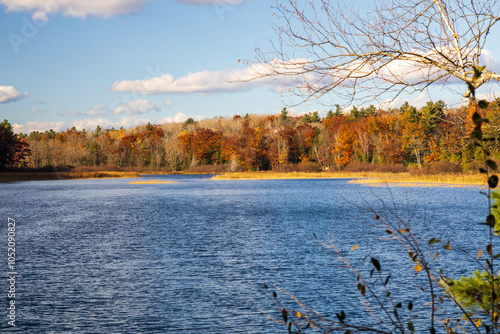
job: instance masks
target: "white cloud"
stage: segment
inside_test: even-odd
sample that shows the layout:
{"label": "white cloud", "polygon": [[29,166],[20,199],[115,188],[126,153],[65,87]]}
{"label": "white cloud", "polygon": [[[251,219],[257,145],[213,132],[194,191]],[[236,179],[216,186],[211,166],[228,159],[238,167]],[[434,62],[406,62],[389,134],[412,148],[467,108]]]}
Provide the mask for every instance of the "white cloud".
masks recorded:
{"label": "white cloud", "polygon": [[34,107],[32,108],[32,112],[33,114],[37,113],[42,114],[42,113],[46,113],[48,111],[45,109],[40,109],[36,107]]}
{"label": "white cloud", "polygon": [[180,123],[185,121],[189,118],[193,118],[195,121],[199,121],[204,119],[204,116],[202,115],[193,116],[189,116],[179,112],[174,116],[170,116],[165,118],[160,121],[160,123]]}
{"label": "white cloud", "polygon": [[49,20],[48,12],[39,10],[39,11],[34,12],[32,15],[32,19],[37,21],[46,22]]}
{"label": "white cloud", "polygon": [[118,121],[110,121],[106,119],[100,118],[91,118],[87,119],[79,120],[72,122],[70,127],[74,126],[78,130],[82,130],[84,129],[91,130],[95,129],[98,125],[102,128],[113,128],[118,129],[122,127],[127,128],[134,127],[140,125],[147,124],[148,122],[155,123],[155,121],[150,119],[143,119],[136,116],[132,116],[130,117],[126,117]]}
{"label": "white cloud", "polygon": [[32,121],[25,124],[16,124],[18,123],[13,124],[14,132],[17,133],[23,133],[28,134],[33,131],[38,131],[43,132],[47,130],[52,129],[56,131],[62,131],[68,128],[72,127],[66,122],[61,121],[57,122]]}
{"label": "white cloud", "polygon": [[62,111],[57,113],[58,116],[63,117],[67,116],[68,115],[75,116],[79,116],[83,115],[83,113],[79,111],[75,110],[71,110],[69,111]]}
{"label": "white cloud", "polygon": [[61,12],[66,16],[70,16],[85,19],[88,15],[104,18],[108,18],[115,15],[120,15],[133,13],[141,11],[149,0],[58,0],[0,0],[0,4],[4,4],[6,12],[18,12],[22,11],[31,12],[33,20],[43,21],[47,21],[49,17]]}
{"label": "white cloud", "polygon": [[[402,85],[418,85],[423,86],[422,82],[426,80],[438,80],[439,84],[450,85],[462,84],[465,92],[466,87],[462,80],[446,72],[438,67],[424,64],[417,61],[420,57],[414,55],[420,55],[428,59],[433,59],[438,63],[443,63],[444,59],[443,55],[455,63],[459,63],[457,54],[453,46],[441,47],[437,50],[432,50],[425,52],[417,50],[412,50],[415,59],[401,59],[387,60],[385,66],[382,62],[370,63],[364,62],[360,60],[354,61],[347,66],[332,70],[325,70],[326,75],[323,79],[318,81],[320,87],[323,85],[330,84],[342,81],[339,88],[347,88],[350,92],[355,81],[360,89],[367,91],[371,89],[376,89],[389,86],[393,84]],[[486,65],[487,69],[494,72],[500,71],[500,62],[489,50],[483,49],[479,61],[480,65]],[[475,49],[465,49],[461,51],[470,59],[475,55]],[[371,84],[361,84],[373,80]],[[335,63],[330,66],[335,69]]]}
{"label": "white cloud", "polygon": [[[437,67],[426,66],[409,60],[397,60],[391,62],[379,72],[372,75],[389,82],[403,82],[411,84],[422,81],[425,78],[434,79],[447,74],[446,72]],[[490,50],[482,49],[479,61],[479,65],[485,65],[488,70],[494,72],[500,71],[500,63]],[[454,48],[450,46],[440,48],[441,53],[445,55],[458,64],[458,57]],[[424,53],[414,50],[415,55],[419,53],[428,58],[434,59],[439,63],[443,63],[443,56],[433,50]],[[450,76],[444,83],[449,84],[463,84],[463,81],[454,76]],[[475,50],[471,49],[466,49],[462,51],[469,56],[469,60],[475,54]],[[373,70],[373,67],[367,67],[366,70]]]}
{"label": "white cloud", "polygon": [[116,91],[147,95],[160,94],[182,93],[187,94],[191,93],[206,94],[240,92],[247,91],[260,86],[269,86],[277,88],[284,84],[287,79],[292,80],[298,83],[300,88],[300,83],[311,79],[311,75],[296,75],[303,68],[304,60],[298,59],[292,60],[286,63],[275,59],[269,64],[262,63],[249,66],[243,69],[238,69],[214,71],[202,71],[188,74],[185,76],[177,78],[170,74],[166,74],[144,80],[127,81],[117,81],[109,88],[113,91]]}
{"label": "white cloud", "polygon": [[[356,81],[358,83],[375,80],[375,88],[382,84],[386,85],[395,83],[398,84],[404,83],[410,85],[420,82],[425,78],[437,78],[445,73],[437,67],[424,65],[417,61],[420,58],[416,56],[414,60],[406,59],[387,59],[383,62],[378,62],[370,63],[360,60],[355,60],[345,66],[338,66],[331,64],[332,70],[325,69],[326,75],[317,82],[320,85],[341,82],[341,87],[346,87],[350,90]],[[413,54],[420,54],[427,58],[436,58],[437,62],[441,62],[435,51],[431,51],[424,53],[417,50],[413,50]],[[453,60],[453,54],[443,50],[443,53],[448,54]],[[314,64],[309,66],[309,68],[314,67]],[[368,86],[367,90],[374,87]]]}
{"label": "white cloud", "polygon": [[[298,109],[294,107],[289,107],[291,108],[287,108],[288,114],[289,116],[296,117],[300,117],[307,113],[308,112],[296,110]],[[277,114],[277,115],[281,114],[281,110],[275,114]]]}
{"label": "white cloud", "polygon": [[500,92],[491,92],[486,94],[484,93],[476,94],[476,99],[478,100],[482,100],[493,101],[500,97]]}
{"label": "white cloud", "polygon": [[428,94],[424,93],[420,93],[419,95],[409,98],[399,98],[399,97],[393,100],[385,101],[375,106],[378,108],[385,109],[395,108],[399,108],[402,105],[407,101],[408,101],[409,105],[413,106],[417,108],[420,108],[426,105],[426,103],[432,100],[430,96]]}
{"label": "white cloud", "polygon": [[[57,114],[62,117],[69,115],[74,116],[80,116],[84,115],[93,117],[100,116],[107,114],[120,115],[126,115],[143,114],[152,111],[159,111],[159,106],[164,104],[168,107],[170,106],[168,98],[165,103],[160,103],[156,105],[146,100],[134,100],[127,103],[123,103],[113,108],[110,108],[104,105],[100,104],[95,105],[87,110],[86,112],[82,112],[75,110],[60,112]],[[32,109],[37,110],[36,107]],[[36,112],[32,110],[33,113]]]}
{"label": "white cloud", "polygon": [[155,94],[184,93],[197,93],[208,94],[220,92],[226,92],[244,90],[242,83],[236,83],[230,84],[225,79],[225,75],[230,74],[223,71],[208,72],[210,71],[204,71],[202,72],[190,73],[186,76],[175,79],[171,74],[167,74],[145,80],[127,81],[116,82],[112,85],[111,90],[116,91],[127,92],[146,95]]}
{"label": "white cloud", "polygon": [[113,123],[108,120],[107,120],[100,118],[92,118],[94,119],[89,119],[79,120],[72,122],[72,126],[74,126],[78,130],[88,129],[90,130],[95,129],[98,125],[102,127],[103,128],[111,128]]}
{"label": "white cloud", "polygon": [[27,97],[29,93],[25,93],[22,97],[21,94],[12,86],[0,86],[0,103],[5,103],[14,102],[18,100],[23,97]]}
{"label": "white cloud", "polygon": [[486,49],[483,49],[480,58],[480,64],[485,65],[488,70],[493,72],[497,72],[500,71],[500,63],[496,57],[494,56],[492,52]]}
{"label": "white cloud", "polygon": [[128,114],[126,115],[143,114],[152,111],[159,111],[158,107],[154,104],[146,100],[134,100],[128,103],[119,105],[109,112],[116,115]]}
{"label": "white cloud", "polygon": [[[447,103],[449,108],[458,107],[462,105],[468,105],[469,99],[465,98],[459,99],[451,99],[448,97],[440,97],[440,95],[435,95],[431,96],[427,93],[423,92],[418,95],[414,96],[408,96],[408,98],[403,98],[399,97],[391,101],[392,100],[385,101],[375,106],[382,109],[398,108],[407,101],[412,106],[416,107],[417,109],[425,106],[427,102],[432,101],[436,102],[440,99]],[[482,93],[476,94],[476,99],[479,100],[493,101],[500,97],[500,92],[491,91],[488,93]]]}
{"label": "white cloud", "polygon": [[88,110],[85,114],[85,115],[92,116],[99,116],[103,114],[107,109],[105,106],[98,104]]}
{"label": "white cloud", "polygon": [[[476,100],[485,100],[489,102],[495,101],[498,98],[500,98],[500,92],[491,92],[487,93],[482,93],[476,94]],[[470,100],[466,98],[464,98],[461,102],[461,104],[462,106],[467,105],[470,103]]]}
{"label": "white cloud", "polygon": [[52,122],[34,121],[23,124],[13,124],[13,126],[15,133],[24,133],[28,134],[33,131],[38,131],[43,132],[52,129],[57,132],[63,131],[74,127],[79,130],[87,129],[88,130],[94,130],[98,125],[104,128],[113,128],[118,129],[122,127],[126,129],[149,123],[155,124],[172,123],[174,122],[179,123],[184,122],[187,118],[192,118],[196,121],[204,120],[204,116],[198,115],[189,116],[182,113],[177,113],[176,115],[163,118],[164,119],[156,119],[142,118],[136,115],[125,117],[117,121],[113,121],[103,118],[89,118],[70,122],[64,121]]}
{"label": "white cloud", "polygon": [[[319,90],[347,77],[350,70],[355,71],[354,76],[358,78],[358,82],[373,80],[375,86],[397,83],[416,84],[425,78],[436,79],[445,73],[437,67],[427,67],[410,60],[394,60],[378,71],[372,65],[357,63],[352,63],[350,68],[342,70],[309,71],[311,64],[311,60],[305,59],[293,59],[286,62],[275,59],[266,64],[262,63],[254,64],[241,69],[234,69],[214,71],[202,71],[190,73],[184,76],[176,77],[169,73],[142,80],[127,80],[114,82],[111,86],[111,90],[145,95],[164,94],[208,94],[241,92],[248,91],[257,87],[269,87],[277,92],[286,93],[285,87],[293,87],[297,93],[306,92],[315,89]],[[487,64],[489,69],[500,68],[500,62],[487,50],[483,50],[481,62]],[[452,76],[443,78],[443,84],[458,84],[460,80]],[[349,88],[354,83],[353,78],[342,83],[339,88],[345,87]],[[438,57],[436,52],[430,52],[423,54],[428,58]],[[443,49],[442,53],[449,54],[453,60],[453,52]]]}

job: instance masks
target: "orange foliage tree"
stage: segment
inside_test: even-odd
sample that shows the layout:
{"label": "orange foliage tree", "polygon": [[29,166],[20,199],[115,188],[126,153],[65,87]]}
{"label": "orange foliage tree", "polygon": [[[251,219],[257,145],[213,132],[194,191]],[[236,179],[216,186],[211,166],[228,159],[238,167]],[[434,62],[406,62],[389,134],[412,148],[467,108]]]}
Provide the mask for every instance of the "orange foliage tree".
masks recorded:
{"label": "orange foliage tree", "polygon": [[332,153],[334,154],[335,158],[335,163],[342,167],[352,162],[354,153],[354,145],[356,141],[355,134],[353,128],[349,123],[344,123],[346,124],[341,125],[338,132]]}
{"label": "orange foliage tree", "polygon": [[223,140],[223,137],[221,132],[211,130],[211,129],[202,128],[194,132],[191,139],[191,143],[194,156],[203,164],[211,164],[221,162],[221,148]]}

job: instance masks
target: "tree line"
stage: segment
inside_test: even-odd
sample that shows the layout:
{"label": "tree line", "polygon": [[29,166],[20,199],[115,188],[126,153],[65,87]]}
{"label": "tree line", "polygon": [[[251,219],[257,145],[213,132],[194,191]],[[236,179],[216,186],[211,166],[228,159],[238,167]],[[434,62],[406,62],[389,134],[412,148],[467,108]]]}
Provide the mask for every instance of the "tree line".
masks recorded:
{"label": "tree line", "polygon": [[[1,168],[21,167],[40,168],[48,166],[67,167],[92,166],[116,166],[123,169],[128,167],[167,171],[181,171],[200,166],[212,165],[223,166],[230,171],[275,170],[287,170],[291,166],[301,167],[305,169],[340,170],[356,163],[370,163],[379,165],[396,164],[421,168],[444,164],[463,171],[474,170],[482,163],[481,157],[469,136],[474,126],[471,115],[472,105],[449,109],[443,101],[430,102],[418,109],[406,102],[398,108],[387,110],[378,110],[374,107],[355,107],[347,114],[331,110],[322,119],[317,111],[297,117],[292,117],[285,107],[278,115],[253,115],[214,118],[197,122],[190,118],[183,123],[171,123],[160,125],[149,124],[129,129],[103,129],[98,126],[94,131],[78,130],[74,128],[59,132],[52,130],[15,135],[10,124],[5,119],[0,128]],[[490,122],[485,128],[485,135],[494,138],[499,138],[500,120],[500,99],[496,99],[483,112]],[[491,141],[492,151],[498,152],[498,140]]]}

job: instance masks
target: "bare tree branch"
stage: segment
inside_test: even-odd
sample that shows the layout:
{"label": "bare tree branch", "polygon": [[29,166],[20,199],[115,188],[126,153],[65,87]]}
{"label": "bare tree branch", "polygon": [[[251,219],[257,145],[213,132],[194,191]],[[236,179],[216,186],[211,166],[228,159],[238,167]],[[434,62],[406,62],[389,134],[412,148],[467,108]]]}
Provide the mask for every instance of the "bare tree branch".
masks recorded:
{"label": "bare tree branch", "polygon": [[[276,0],[275,11],[278,21],[275,27],[279,42],[270,53],[258,51],[257,63],[261,66],[255,68],[256,78],[271,77],[281,77],[291,93],[301,97],[303,102],[313,99],[318,99],[328,94],[343,96],[351,102],[355,99],[366,101],[382,99],[382,94],[391,93],[393,99],[404,91],[411,93],[423,90],[432,84],[443,84],[457,82],[467,83],[475,89],[491,80],[500,81],[500,75],[485,69],[479,78],[474,77],[474,69],[480,67],[480,56],[491,28],[499,21],[499,1],[477,0],[398,0],[380,1],[372,7],[366,7],[360,11],[346,1],[316,0],[305,2],[294,0]],[[470,96],[470,89],[463,96]]]}

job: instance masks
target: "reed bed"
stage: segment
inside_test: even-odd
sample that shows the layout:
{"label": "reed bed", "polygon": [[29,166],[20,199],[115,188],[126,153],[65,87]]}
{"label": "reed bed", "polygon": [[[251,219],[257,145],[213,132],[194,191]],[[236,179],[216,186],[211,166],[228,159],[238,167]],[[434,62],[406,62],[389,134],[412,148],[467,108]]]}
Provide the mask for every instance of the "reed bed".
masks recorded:
{"label": "reed bed", "polygon": [[350,183],[356,183],[368,185],[381,184],[413,186],[429,186],[436,185],[459,186],[484,186],[486,183],[486,178],[484,174],[440,174],[414,175],[404,173],[403,174],[399,174],[389,177],[382,177],[371,179],[351,180]]}
{"label": "reed bed", "polygon": [[255,180],[278,179],[304,179],[327,178],[368,178],[383,177],[394,174],[377,172],[277,172],[264,171],[260,172],[236,172],[213,176],[211,180]]}
{"label": "reed bed", "polygon": [[376,182],[378,183],[372,182],[374,183],[358,182],[351,181],[348,183],[358,183],[364,186],[371,187],[439,187],[462,188],[486,188],[486,186],[475,185],[465,184],[458,184],[436,183],[384,183]]}
{"label": "reed bed", "polygon": [[417,175],[409,173],[391,173],[369,172],[319,172],[315,173],[297,172],[286,173],[272,172],[236,172],[234,173],[228,173],[212,177],[212,180],[256,180],[279,179],[304,179],[327,178],[341,178],[358,179],[349,181],[353,183],[370,184],[404,184],[408,185],[429,184],[464,185],[477,185],[481,186],[486,184],[486,177],[482,174],[456,174],[452,173],[448,174],[427,174]]}
{"label": "reed bed", "polygon": [[136,172],[124,172],[112,171],[106,172],[101,171],[97,172],[0,172],[0,182],[25,181],[52,180],[84,179],[118,178],[136,178],[140,177],[140,174]]}

